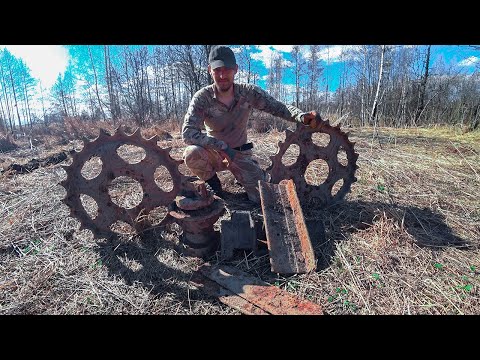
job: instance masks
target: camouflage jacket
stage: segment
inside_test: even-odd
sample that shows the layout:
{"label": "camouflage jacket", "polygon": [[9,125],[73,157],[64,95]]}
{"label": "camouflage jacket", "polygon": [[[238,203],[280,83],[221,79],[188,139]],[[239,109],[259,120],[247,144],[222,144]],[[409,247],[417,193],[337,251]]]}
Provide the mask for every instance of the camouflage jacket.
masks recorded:
{"label": "camouflage jacket", "polygon": [[[304,112],[294,106],[282,104],[258,86],[252,84],[234,83],[234,99],[230,107],[217,100],[213,84],[205,87],[196,92],[190,102],[182,128],[182,138],[187,145],[197,145],[222,150],[226,148],[226,144],[233,148],[245,144],[247,140],[247,124],[252,108],[260,110],[293,122],[301,122]],[[206,133],[201,131],[205,127]]]}

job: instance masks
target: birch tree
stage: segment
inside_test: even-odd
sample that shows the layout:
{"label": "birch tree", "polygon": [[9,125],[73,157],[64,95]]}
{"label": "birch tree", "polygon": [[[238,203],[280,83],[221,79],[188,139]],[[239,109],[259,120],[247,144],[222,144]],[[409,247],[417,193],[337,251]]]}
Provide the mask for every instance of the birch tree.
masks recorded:
{"label": "birch tree", "polygon": [[13,105],[10,100],[10,93],[7,81],[7,68],[6,59],[8,51],[5,48],[0,54],[0,69],[1,77],[0,79],[2,87],[5,104],[5,115],[7,118],[10,126],[10,130],[13,132],[16,128],[14,119],[13,114]]}
{"label": "birch tree", "polygon": [[376,127],[377,123],[376,119],[378,104],[380,89],[382,85],[383,70],[384,66],[384,62],[386,47],[385,45],[381,45],[381,55],[380,60],[378,80],[376,90],[375,96],[373,102],[372,108],[370,116],[370,122]]}

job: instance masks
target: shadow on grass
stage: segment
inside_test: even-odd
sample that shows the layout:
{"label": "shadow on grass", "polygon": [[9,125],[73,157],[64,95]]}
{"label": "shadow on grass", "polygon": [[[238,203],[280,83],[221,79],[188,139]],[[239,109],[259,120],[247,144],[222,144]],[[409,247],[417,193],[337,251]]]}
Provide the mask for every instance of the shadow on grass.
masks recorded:
{"label": "shadow on grass", "polygon": [[[379,216],[385,213],[387,217],[403,225],[404,230],[414,237],[414,241],[420,246],[439,248],[452,247],[468,249],[472,246],[465,240],[453,234],[451,229],[446,225],[444,217],[428,208],[395,205],[379,202],[351,201],[336,204],[311,214],[304,214],[312,243],[317,259],[317,272],[327,268],[331,265],[337,242],[348,240],[352,234],[370,228]],[[158,254],[175,248],[175,244],[163,237],[163,228],[155,228],[141,234],[136,241],[125,241],[119,236],[112,236],[103,242],[99,242],[99,251],[110,275],[122,277],[128,285],[139,283],[153,294],[158,296],[173,295],[185,312],[191,311],[189,301],[201,299],[212,303],[212,297],[196,289],[187,291],[187,285],[191,278],[191,273],[171,266],[159,260]],[[244,193],[230,193],[223,196],[228,210],[248,210],[261,213],[260,206],[249,202]],[[135,271],[125,264],[123,258],[134,260],[143,266]],[[269,268],[267,256],[264,264]],[[218,300],[213,299],[217,305],[221,305]],[[172,263],[179,261],[172,258]],[[270,280],[267,274],[265,281]]]}
{"label": "shadow on grass", "polygon": [[[181,302],[181,313],[191,313],[190,302],[196,300],[203,300],[219,306],[226,306],[202,291],[187,286],[193,274],[188,269],[191,265],[179,266],[174,266],[178,262],[178,251],[174,242],[165,238],[165,234],[170,234],[174,239],[177,235],[173,224],[166,227],[158,227],[145,231],[131,239],[126,236],[114,234],[107,238],[97,239],[97,250],[102,258],[102,263],[107,269],[110,276],[121,277],[129,286],[141,285],[153,295],[163,297],[167,295],[174,298],[175,302]],[[249,201],[245,192],[235,193],[225,192],[225,206],[229,211],[238,210],[252,210],[261,214],[260,206]],[[127,261],[138,263],[133,269],[127,265]],[[214,264],[217,259],[213,256],[209,260]],[[172,259],[168,259],[168,254],[169,250],[172,254]],[[166,260],[162,262],[161,255],[167,256]],[[190,263],[195,264],[195,259],[188,259]],[[203,261],[198,259],[198,265]]]}
{"label": "shadow on grass", "polygon": [[399,224],[403,224],[404,230],[414,237],[414,241],[420,246],[441,249],[447,247],[453,247],[463,249],[470,249],[474,245],[454,234],[451,229],[445,222],[444,216],[429,209],[410,206],[404,206],[379,202],[350,201],[332,205],[321,211],[316,217],[318,221],[320,216],[324,225],[326,236],[322,238],[321,231],[310,230],[311,234],[319,233],[312,240],[318,260],[318,270],[326,269],[330,265],[335,249],[336,243],[346,240],[354,233],[370,228],[374,224],[375,218],[384,214]]}
{"label": "shadow on grass", "polygon": [[[187,285],[192,275],[191,273],[183,270],[179,267],[169,265],[170,259],[164,262],[158,258],[159,254],[163,254],[170,249],[175,249],[175,244],[171,241],[165,239],[162,234],[165,228],[153,228],[142,233],[133,240],[125,240],[122,235],[112,235],[105,240],[97,242],[103,265],[107,268],[110,276],[120,277],[129,285],[140,284],[155,296],[163,297],[167,295],[174,298],[173,303],[180,303],[183,311],[175,310],[180,313],[191,313],[190,301],[201,300],[212,301],[209,297],[199,290],[189,288]],[[132,260],[141,265],[140,269],[134,270],[125,264],[125,259]],[[171,259],[172,264],[178,263],[178,259]],[[177,254],[172,253],[172,257],[178,257]],[[159,313],[163,313],[162,309],[158,309]],[[174,313],[170,310],[165,313]]]}

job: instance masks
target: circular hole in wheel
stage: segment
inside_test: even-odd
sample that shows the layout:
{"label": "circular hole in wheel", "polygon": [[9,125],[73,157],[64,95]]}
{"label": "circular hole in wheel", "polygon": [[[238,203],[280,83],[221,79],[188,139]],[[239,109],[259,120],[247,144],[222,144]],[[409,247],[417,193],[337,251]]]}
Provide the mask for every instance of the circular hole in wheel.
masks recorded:
{"label": "circular hole in wheel", "polygon": [[146,152],[144,148],[138,146],[126,144],[123,144],[116,150],[119,157],[123,159],[126,163],[133,164],[135,164],[141,162],[146,156]]}
{"label": "circular hole in wheel", "polygon": [[98,216],[98,205],[96,201],[90,196],[85,194],[80,194],[80,200],[83,207],[88,216],[93,220],[94,219]]}
{"label": "circular hole in wheel", "polygon": [[328,176],[329,172],[329,168],[327,162],[322,159],[316,159],[311,161],[307,167],[304,176],[306,183],[310,185],[318,186],[325,182]]}
{"label": "circular hole in wheel", "polygon": [[165,166],[161,165],[161,166],[157,167],[154,173],[154,179],[155,183],[161,190],[165,192],[169,192],[173,190],[174,184],[173,186],[173,181],[171,176],[170,173]]}
{"label": "circular hole in wheel", "polygon": [[84,163],[81,170],[81,174],[86,180],[90,180],[95,178],[96,177],[101,173],[103,165],[103,163],[100,157],[98,156],[92,156],[91,158]]}
{"label": "circular hole in wheel", "polygon": [[295,164],[300,154],[300,147],[296,144],[291,144],[287,149],[281,159],[283,165],[288,166]]}
{"label": "circular hole in wheel", "polygon": [[108,187],[108,193],[113,203],[123,208],[128,209],[133,208],[140,204],[143,198],[143,191],[142,187],[139,182],[132,178],[127,176],[122,176],[114,178]]}

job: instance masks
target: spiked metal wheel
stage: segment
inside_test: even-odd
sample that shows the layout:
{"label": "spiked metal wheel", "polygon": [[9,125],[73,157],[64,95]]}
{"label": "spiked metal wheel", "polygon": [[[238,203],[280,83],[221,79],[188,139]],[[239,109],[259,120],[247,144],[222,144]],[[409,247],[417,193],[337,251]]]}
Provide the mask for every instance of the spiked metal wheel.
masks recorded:
{"label": "spiked metal wheel", "polygon": [[[319,118],[316,119],[322,124],[314,129],[299,123],[295,131],[286,130],[286,141],[278,143],[279,151],[270,158],[273,163],[265,170],[271,174],[271,183],[278,183],[284,179],[293,179],[296,186],[296,190],[300,200],[303,204],[314,203],[325,206],[343,199],[350,190],[352,183],[356,181],[355,172],[358,167],[356,163],[359,155],[354,150],[354,143],[348,140],[348,134],[341,131],[339,126],[331,126],[328,120],[324,121]],[[308,184],[305,179],[305,173],[309,164],[316,159],[323,159],[328,165],[328,174],[324,182],[318,185]],[[282,158],[291,144],[297,144],[301,150],[294,164],[286,165],[282,164]],[[330,139],[326,146],[317,145],[312,140],[312,135],[317,132],[328,134]],[[338,157],[340,150],[346,152],[347,164],[342,165]],[[343,183],[335,194],[332,194],[333,186],[342,179]]]}
{"label": "spiked metal wheel", "polygon": [[[82,150],[73,154],[73,163],[69,166],[63,166],[67,174],[67,178],[60,183],[67,191],[66,197],[62,200],[70,209],[71,215],[77,218],[81,224],[81,228],[90,229],[96,235],[107,235],[112,234],[111,225],[118,220],[124,221],[137,229],[138,225],[137,220],[140,214],[144,215],[159,206],[165,206],[171,203],[180,190],[183,175],[179,171],[178,166],[184,161],[174,159],[169,155],[171,148],[162,149],[156,144],[159,139],[156,135],[149,139],[142,138],[139,128],[131,135],[126,135],[121,128],[117,128],[113,136],[102,129],[98,138],[90,142],[86,142]],[[143,196],[141,202],[134,207],[127,209],[113,203],[108,193],[108,187],[118,176],[127,176],[136,180],[142,186]],[[118,155],[117,150],[121,145],[133,145],[145,149],[146,156],[139,162],[134,164],[128,163]],[[159,166],[163,166],[169,171],[173,184],[173,189],[167,192],[158,187],[154,180],[154,173]],[[102,162],[102,168],[100,174],[92,179],[86,179],[81,172],[83,165],[94,156],[98,156]],[[98,213],[94,220],[90,217],[82,204],[80,197],[81,193],[88,195],[96,201],[98,208]]]}

